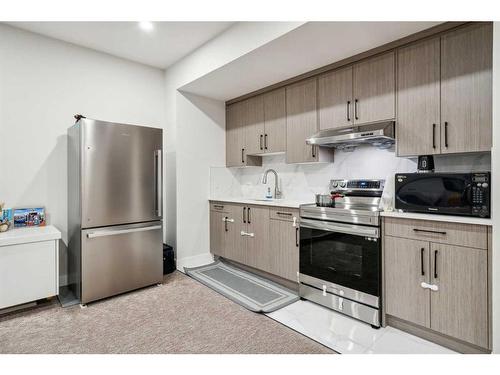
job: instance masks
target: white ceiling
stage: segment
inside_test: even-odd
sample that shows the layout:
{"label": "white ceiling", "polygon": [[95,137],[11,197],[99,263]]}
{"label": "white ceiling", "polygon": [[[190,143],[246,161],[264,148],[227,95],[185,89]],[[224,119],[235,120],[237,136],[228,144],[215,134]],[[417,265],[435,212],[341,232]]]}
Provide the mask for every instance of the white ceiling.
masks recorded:
{"label": "white ceiling", "polygon": [[182,87],[184,91],[221,100],[229,100],[298,75],[343,59],[431,27],[441,22],[309,22],[226,65]]}
{"label": "white ceiling", "polygon": [[12,26],[30,31],[103,52],[158,68],[164,69],[188,54],[232,25],[232,22],[154,22],[154,29],[148,33],[140,29],[137,22],[8,22]]}

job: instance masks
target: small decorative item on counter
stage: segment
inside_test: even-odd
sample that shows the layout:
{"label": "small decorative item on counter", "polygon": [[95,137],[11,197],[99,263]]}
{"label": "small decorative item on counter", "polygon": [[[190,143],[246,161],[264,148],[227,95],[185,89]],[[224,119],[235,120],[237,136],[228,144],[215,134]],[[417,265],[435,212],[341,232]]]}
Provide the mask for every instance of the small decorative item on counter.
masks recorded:
{"label": "small decorative item on counter", "polygon": [[44,208],[19,208],[14,210],[14,227],[18,228],[22,227],[33,226],[45,226],[46,222],[45,216],[45,212]]}
{"label": "small decorative item on counter", "polygon": [[4,232],[6,231],[10,228],[12,220],[12,209],[4,209],[4,203],[0,203],[0,232]]}

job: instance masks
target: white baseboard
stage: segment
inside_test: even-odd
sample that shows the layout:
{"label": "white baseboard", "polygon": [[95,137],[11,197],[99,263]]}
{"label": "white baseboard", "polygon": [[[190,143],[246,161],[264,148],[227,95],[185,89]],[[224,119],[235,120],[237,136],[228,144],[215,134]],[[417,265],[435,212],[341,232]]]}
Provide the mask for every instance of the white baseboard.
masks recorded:
{"label": "white baseboard", "polygon": [[196,267],[208,264],[213,262],[214,260],[213,255],[210,253],[204,253],[206,254],[202,254],[194,256],[181,258],[178,258],[176,262],[177,264],[177,270],[184,272],[184,267]]}

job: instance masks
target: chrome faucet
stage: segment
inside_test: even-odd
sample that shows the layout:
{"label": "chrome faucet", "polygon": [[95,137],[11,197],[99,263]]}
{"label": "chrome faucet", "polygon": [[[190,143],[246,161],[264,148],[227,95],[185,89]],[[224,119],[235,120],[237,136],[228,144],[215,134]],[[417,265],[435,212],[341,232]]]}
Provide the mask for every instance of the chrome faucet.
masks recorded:
{"label": "chrome faucet", "polygon": [[279,181],[277,172],[273,169],[269,169],[265,171],[263,176],[262,183],[265,184],[267,183],[267,176],[269,172],[272,172],[274,174],[275,178],[274,197],[274,199],[280,199],[282,194],[282,193],[279,189]]}

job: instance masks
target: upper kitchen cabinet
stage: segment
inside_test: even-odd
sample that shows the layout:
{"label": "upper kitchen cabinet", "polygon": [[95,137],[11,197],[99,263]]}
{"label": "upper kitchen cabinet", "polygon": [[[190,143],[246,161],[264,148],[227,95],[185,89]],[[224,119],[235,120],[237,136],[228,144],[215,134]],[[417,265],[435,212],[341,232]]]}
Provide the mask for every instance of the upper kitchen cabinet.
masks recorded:
{"label": "upper kitchen cabinet", "polygon": [[332,160],[333,154],[331,150],[309,145],[306,143],[306,139],[315,134],[318,130],[317,91],[317,78],[312,78],[286,87],[286,159],[287,163],[304,163],[311,162],[328,161]]}
{"label": "upper kitchen cabinet", "polygon": [[472,25],[446,34],[441,39],[441,147],[442,153],[450,153],[490,151],[492,144],[492,33],[493,26],[491,22]]}
{"label": "upper kitchen cabinet", "polygon": [[265,153],[269,153],[286,152],[286,95],[285,88],[280,88],[263,95],[264,111],[264,129],[263,140],[261,144]]}
{"label": "upper kitchen cabinet", "polygon": [[440,38],[436,38],[420,42],[398,50],[398,65],[397,70],[398,74],[397,119],[397,151],[399,156],[439,154],[441,150],[440,141]]}
{"label": "upper kitchen cabinet", "polygon": [[469,25],[444,34],[440,37],[418,42],[398,50],[397,133],[397,148],[398,156],[411,156],[427,154],[441,154],[490,151],[492,132],[492,23],[482,23]]}
{"label": "upper kitchen cabinet", "polygon": [[353,69],[351,65],[319,76],[318,81],[318,96],[319,126],[320,130],[342,127],[353,124],[354,120],[352,112],[353,104],[352,90],[353,86]]}
{"label": "upper kitchen cabinet", "polygon": [[243,108],[242,117],[242,124],[245,134],[245,151],[247,155],[257,154],[263,151],[264,147],[264,135],[265,131],[264,126],[264,108],[263,97],[260,95],[240,102]]}
{"label": "upper kitchen cabinet", "polygon": [[[258,127],[255,123],[258,116],[255,102],[250,103],[246,102],[237,102],[226,107],[226,167],[258,166],[262,164],[260,157],[249,155],[249,147],[256,147],[251,142],[247,144],[247,140],[253,129]],[[250,129],[246,129],[248,125]],[[247,146],[251,144],[253,146]]]}
{"label": "upper kitchen cabinet", "polygon": [[361,124],[393,119],[395,118],[396,85],[395,76],[395,53],[393,51],[364,60],[353,65],[353,71],[354,124]]}

